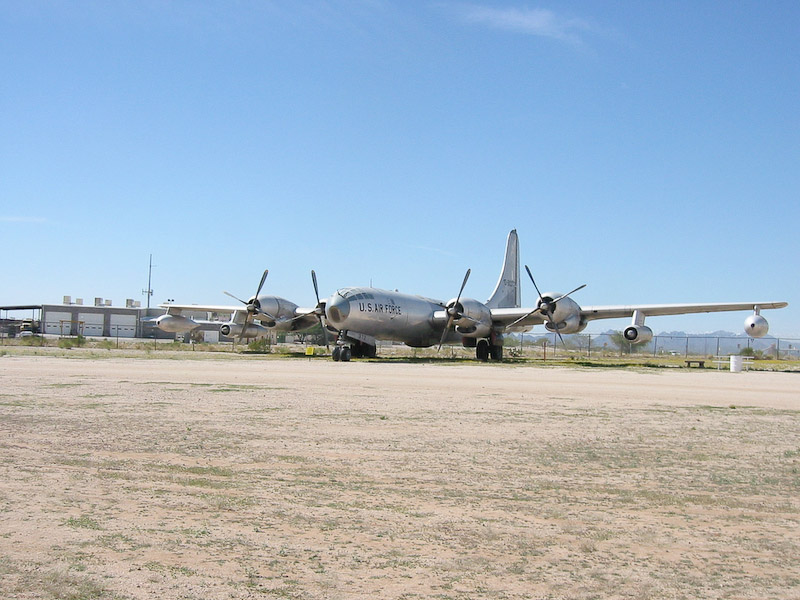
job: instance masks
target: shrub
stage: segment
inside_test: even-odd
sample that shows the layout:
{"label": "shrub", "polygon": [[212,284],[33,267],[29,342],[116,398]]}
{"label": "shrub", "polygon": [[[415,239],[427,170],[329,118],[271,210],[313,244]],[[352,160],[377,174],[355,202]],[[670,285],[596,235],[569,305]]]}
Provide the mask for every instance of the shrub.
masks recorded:
{"label": "shrub", "polygon": [[37,335],[31,335],[33,336],[22,337],[18,340],[20,345],[31,346],[46,346],[46,340],[43,336]]}
{"label": "shrub", "polygon": [[248,345],[248,351],[256,353],[269,353],[271,349],[271,345],[268,339],[264,338],[260,338],[252,341]]}

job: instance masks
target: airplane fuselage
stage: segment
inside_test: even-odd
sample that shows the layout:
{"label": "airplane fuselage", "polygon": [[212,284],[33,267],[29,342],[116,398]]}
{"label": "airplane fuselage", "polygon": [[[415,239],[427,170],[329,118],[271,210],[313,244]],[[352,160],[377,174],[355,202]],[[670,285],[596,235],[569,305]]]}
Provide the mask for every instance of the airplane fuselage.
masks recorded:
{"label": "airplane fuselage", "polygon": [[[439,342],[443,329],[443,325],[434,321],[434,313],[443,309],[443,304],[435,300],[403,293],[372,288],[343,288],[334,293],[327,302],[325,311],[328,322],[338,330],[353,331],[379,339],[399,341],[414,347],[429,347]],[[461,336],[448,336],[448,340],[457,341]]]}

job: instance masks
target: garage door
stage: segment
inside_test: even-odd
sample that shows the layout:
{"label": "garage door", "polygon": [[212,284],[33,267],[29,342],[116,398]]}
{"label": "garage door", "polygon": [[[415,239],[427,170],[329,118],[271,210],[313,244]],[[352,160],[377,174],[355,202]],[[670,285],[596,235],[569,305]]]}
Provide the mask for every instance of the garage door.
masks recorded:
{"label": "garage door", "polygon": [[83,322],[83,336],[103,336],[103,331],[104,315],[96,313],[79,313],[78,320]]}
{"label": "garage door", "polygon": [[110,317],[110,329],[109,333],[111,337],[122,337],[131,338],[135,337],[136,331],[136,315],[124,315],[112,314]]}
{"label": "garage door", "polygon": [[[44,316],[44,331],[46,334],[63,335],[69,335],[71,325],[69,321],[71,320],[71,312],[64,312],[48,311]],[[62,327],[62,321],[63,323],[63,330]]]}

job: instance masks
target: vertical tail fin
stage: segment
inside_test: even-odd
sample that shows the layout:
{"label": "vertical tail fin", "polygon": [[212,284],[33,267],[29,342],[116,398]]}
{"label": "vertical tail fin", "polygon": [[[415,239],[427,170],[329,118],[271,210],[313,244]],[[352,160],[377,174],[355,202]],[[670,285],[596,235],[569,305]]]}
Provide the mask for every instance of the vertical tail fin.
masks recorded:
{"label": "vertical tail fin", "polygon": [[508,236],[503,267],[499,279],[494,291],[486,304],[489,308],[517,308],[521,306],[521,296],[519,282],[520,277],[519,244],[516,230],[512,230]]}

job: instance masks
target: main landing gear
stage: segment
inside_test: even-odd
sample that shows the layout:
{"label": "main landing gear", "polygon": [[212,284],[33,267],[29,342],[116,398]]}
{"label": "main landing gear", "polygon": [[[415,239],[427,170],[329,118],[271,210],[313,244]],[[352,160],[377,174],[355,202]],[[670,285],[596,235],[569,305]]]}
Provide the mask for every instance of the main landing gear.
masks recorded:
{"label": "main landing gear", "polygon": [[476,349],[476,358],[480,361],[485,362],[490,359],[494,361],[503,361],[503,344],[490,344],[489,340],[485,339],[479,339],[475,347]]}

